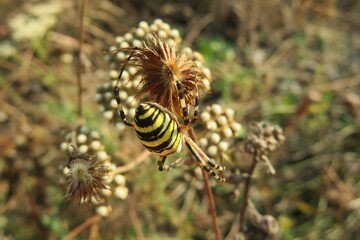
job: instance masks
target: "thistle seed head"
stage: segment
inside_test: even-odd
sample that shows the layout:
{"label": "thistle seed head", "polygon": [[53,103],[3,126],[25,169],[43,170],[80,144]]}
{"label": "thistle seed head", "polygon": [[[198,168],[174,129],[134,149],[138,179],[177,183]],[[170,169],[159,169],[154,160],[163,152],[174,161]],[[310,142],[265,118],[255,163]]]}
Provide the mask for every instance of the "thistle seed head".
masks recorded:
{"label": "thistle seed head", "polygon": [[265,121],[254,123],[250,126],[250,132],[247,137],[245,141],[245,149],[248,153],[260,156],[263,155],[267,155],[276,149],[285,141],[285,137],[281,128],[277,126]]}
{"label": "thistle seed head", "polygon": [[270,153],[277,149],[285,141],[285,137],[281,128],[277,126],[265,121],[253,123],[250,127],[250,132],[245,140],[245,151],[250,154],[252,154],[255,160],[265,162],[269,169],[271,173],[275,174],[275,170],[270,162],[269,157]]}
{"label": "thistle seed head", "polygon": [[[120,91],[120,97],[122,101],[122,106],[131,122],[132,117],[133,107],[128,104],[127,98],[131,99],[131,103],[137,105],[140,97],[146,97],[146,100],[156,102],[164,106],[180,116],[180,101],[178,100],[179,94],[175,84],[177,78],[181,82],[184,88],[184,95],[186,106],[194,105],[197,92],[202,90],[209,91],[210,87],[211,75],[210,70],[204,66],[204,59],[201,54],[188,48],[183,48],[180,54],[176,53],[182,40],[179,31],[170,27],[172,26],[159,19],[150,24],[144,21],[140,22],[138,26],[122,36],[116,37],[116,45],[108,49],[111,51],[118,49],[123,49],[114,54],[109,54],[105,56],[110,65],[110,69],[109,76],[113,83],[105,83],[98,88],[96,99],[100,105],[100,110],[105,118],[109,119],[113,123],[121,130],[123,126],[118,116],[116,106],[112,104],[116,99],[108,99],[106,95],[112,96],[113,92],[113,84],[117,81],[119,74],[119,65],[123,64],[128,65],[123,69],[123,73],[118,84]],[[135,49],[129,63],[125,64],[129,55]],[[132,99],[135,95],[138,99]]]}
{"label": "thistle seed head", "polygon": [[177,82],[181,83],[183,87],[186,106],[194,106],[198,95],[199,87],[208,91],[206,84],[203,79],[207,79],[205,75],[195,62],[184,54],[177,54],[175,47],[171,47],[166,41],[154,33],[150,38],[148,38],[143,47],[139,48],[135,51],[131,60],[139,69],[137,75],[141,76],[140,89],[138,96],[147,96],[152,100],[169,109],[174,111],[179,117],[181,112],[180,99],[180,94],[177,88]]}
{"label": "thistle seed head", "polygon": [[99,203],[101,200],[101,191],[107,188],[104,180],[108,173],[107,168],[103,165],[103,161],[98,160],[98,159],[87,154],[80,154],[77,149],[74,149],[69,155],[68,169],[67,174],[68,189],[66,197],[67,201],[74,201],[80,204],[88,202],[92,197],[96,199]]}

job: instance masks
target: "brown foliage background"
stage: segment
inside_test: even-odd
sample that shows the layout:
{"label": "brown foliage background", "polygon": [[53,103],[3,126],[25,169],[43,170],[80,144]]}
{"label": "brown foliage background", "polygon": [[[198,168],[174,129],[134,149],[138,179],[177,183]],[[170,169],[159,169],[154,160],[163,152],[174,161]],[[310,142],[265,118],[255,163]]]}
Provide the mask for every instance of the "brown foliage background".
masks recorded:
{"label": "brown foliage background", "polygon": [[[123,34],[143,20],[149,22],[159,18],[180,30],[186,46],[191,46],[203,54],[213,75],[212,94],[202,102],[220,102],[235,109],[237,119],[245,126],[254,120],[269,120],[277,123],[285,129],[287,143],[272,157],[277,173],[274,177],[266,174],[265,168],[258,170],[251,195],[258,209],[277,218],[280,225],[282,239],[354,239],[359,236],[360,124],[360,74],[360,2],[355,0],[338,1],[332,0],[228,1],[90,1],[85,21],[84,59],[85,63],[83,104],[85,123],[103,133],[106,149],[122,164],[130,162],[140,154],[143,148],[133,140],[130,130],[117,142],[117,136],[101,117],[94,99],[96,85],[107,80],[107,65],[101,52],[114,43],[115,36]],[[182,170],[159,174],[154,161],[146,161],[126,174],[130,190],[128,200],[114,201],[112,214],[107,218],[93,220],[94,209],[67,208],[64,198],[66,192],[62,170],[67,160],[66,154],[59,150],[65,130],[77,125],[76,104],[77,89],[76,80],[77,66],[75,60],[79,38],[77,24],[79,16],[78,2],[72,1],[51,1],[40,11],[42,18],[27,18],[23,15],[37,7],[39,2],[9,1],[4,0],[0,12],[0,173],[0,238],[17,239],[61,239],[88,219],[92,227],[81,232],[78,238],[127,239],[189,238],[196,239],[210,239],[213,233],[207,211],[208,205],[204,192],[193,187],[182,180]],[[231,238],[239,209],[238,189],[230,185],[215,186],[214,191],[220,226],[224,238]],[[238,167],[245,170],[249,163],[249,158],[242,154],[243,163]]]}

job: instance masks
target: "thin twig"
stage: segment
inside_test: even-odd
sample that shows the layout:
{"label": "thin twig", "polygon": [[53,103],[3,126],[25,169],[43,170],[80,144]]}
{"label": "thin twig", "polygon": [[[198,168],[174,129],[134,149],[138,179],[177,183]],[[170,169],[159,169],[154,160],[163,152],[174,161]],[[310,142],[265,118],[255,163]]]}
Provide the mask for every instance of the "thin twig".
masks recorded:
{"label": "thin twig", "polygon": [[84,39],[85,39],[84,22],[87,4],[87,0],[81,0],[80,16],[79,31],[80,36],[78,54],[78,63],[77,76],[78,96],[78,104],[77,108],[78,112],[79,123],[82,124],[83,120],[82,103],[82,77],[84,69],[84,65],[82,59],[82,55]]}
{"label": "thin twig", "polygon": [[208,196],[209,200],[210,213],[211,213],[213,224],[217,240],[221,240],[221,236],[217,218],[216,214],[215,205],[211,188],[209,182],[209,180],[207,172],[202,168],[201,167],[202,171],[203,179],[206,192]]}
{"label": "thin twig", "polygon": [[129,217],[132,224],[134,228],[136,236],[137,239],[141,240],[145,240],[145,237],[143,232],[142,229],[141,223],[137,215],[136,208],[132,205],[134,204],[130,203],[129,212]]}
{"label": "thin twig", "polygon": [[99,239],[99,221],[97,221],[93,223],[90,228],[89,235],[88,239],[90,240],[94,240]]}
{"label": "thin twig", "polygon": [[136,159],[125,165],[119,167],[112,171],[111,170],[111,174],[119,174],[130,171],[132,169],[138,165],[139,164],[146,160],[150,154],[150,152],[146,150],[144,152],[139,155]]}
{"label": "thin twig", "polygon": [[[73,51],[79,49],[80,40],[70,36],[66,35],[65,34],[53,31],[49,33],[49,37],[53,44],[54,44],[60,48]],[[93,47],[92,45],[83,43],[82,46],[82,52],[87,53],[88,53],[93,51]]]}
{"label": "thin twig", "polygon": [[199,35],[202,30],[210,23],[215,20],[215,18],[213,14],[208,14],[203,17],[199,19],[196,19],[196,24],[193,24],[191,29],[187,32],[189,32],[183,42],[184,45],[187,46],[191,46],[194,41]]}
{"label": "thin twig", "polygon": [[[216,237],[217,240],[221,240],[221,236],[217,218],[216,214],[215,205],[213,197],[212,190],[210,186],[208,175],[206,171],[202,168],[201,167],[202,172],[205,190],[207,194],[209,200],[209,204],[211,216],[212,217],[213,225]],[[191,139],[195,142],[197,141],[196,138],[193,128],[192,127],[189,131],[189,135]]]}
{"label": "thin twig", "polygon": [[74,229],[62,239],[65,240],[70,240],[77,236],[80,233],[88,227],[93,224],[101,220],[101,217],[98,215],[96,215],[89,218],[84,222]]}
{"label": "thin twig", "polygon": [[240,216],[239,231],[240,233],[243,232],[244,222],[246,211],[248,204],[249,193],[251,185],[252,176],[255,168],[257,164],[257,162],[254,158],[248,172],[249,177],[246,179],[244,192],[243,197],[243,203],[240,212]]}

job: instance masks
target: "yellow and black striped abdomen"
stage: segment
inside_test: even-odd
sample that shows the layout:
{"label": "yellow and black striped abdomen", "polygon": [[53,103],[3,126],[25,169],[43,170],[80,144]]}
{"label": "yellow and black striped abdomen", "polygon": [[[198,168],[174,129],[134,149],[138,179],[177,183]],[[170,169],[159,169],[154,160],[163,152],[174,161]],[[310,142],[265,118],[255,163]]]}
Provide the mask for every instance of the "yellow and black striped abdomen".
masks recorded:
{"label": "yellow and black striped abdomen", "polygon": [[134,128],[138,137],[140,141],[148,150],[157,154],[161,156],[166,156],[181,150],[182,144],[182,132],[180,131],[178,122],[169,115],[164,108],[157,104],[153,103],[142,103],[137,107],[134,122]]}

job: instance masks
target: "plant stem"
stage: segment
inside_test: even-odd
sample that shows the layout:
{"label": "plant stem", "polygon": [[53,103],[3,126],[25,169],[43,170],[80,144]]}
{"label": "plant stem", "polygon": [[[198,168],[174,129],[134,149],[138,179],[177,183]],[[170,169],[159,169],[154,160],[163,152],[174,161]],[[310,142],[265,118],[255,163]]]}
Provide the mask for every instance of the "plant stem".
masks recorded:
{"label": "plant stem", "polygon": [[118,167],[112,171],[111,170],[111,174],[115,175],[116,174],[121,174],[127,172],[131,170],[147,159],[149,158],[147,157],[151,154],[148,150],[144,150],[136,159],[125,165]]}
{"label": "plant stem", "polygon": [[86,228],[95,223],[98,223],[101,219],[102,218],[98,215],[96,215],[89,218],[84,222],[78,226],[74,229],[62,239],[66,240],[70,240],[77,236],[80,233],[86,229]]}
{"label": "plant stem", "polygon": [[257,164],[257,162],[254,157],[252,163],[248,172],[248,178],[246,179],[244,193],[242,208],[241,207],[240,215],[239,232],[241,233],[243,232],[244,222],[246,211],[248,204],[249,193],[250,189],[252,176],[255,168]]}
{"label": "plant stem", "polygon": [[[216,240],[221,240],[221,236],[217,218],[216,214],[215,205],[213,197],[212,190],[210,186],[208,175],[206,171],[202,168],[201,167],[202,172],[205,190],[207,194],[209,202],[210,211],[212,219],[214,229],[216,237]],[[194,131],[192,127],[188,132],[191,139],[195,142],[197,142],[196,136]]]}
{"label": "plant stem", "polygon": [[79,34],[80,35],[78,53],[78,63],[77,76],[78,96],[78,107],[77,105],[78,116],[80,124],[82,124],[83,120],[82,97],[82,92],[83,88],[82,83],[82,77],[84,69],[84,65],[82,59],[83,45],[85,37],[84,24],[85,14],[86,12],[87,0],[81,0],[80,13]]}

